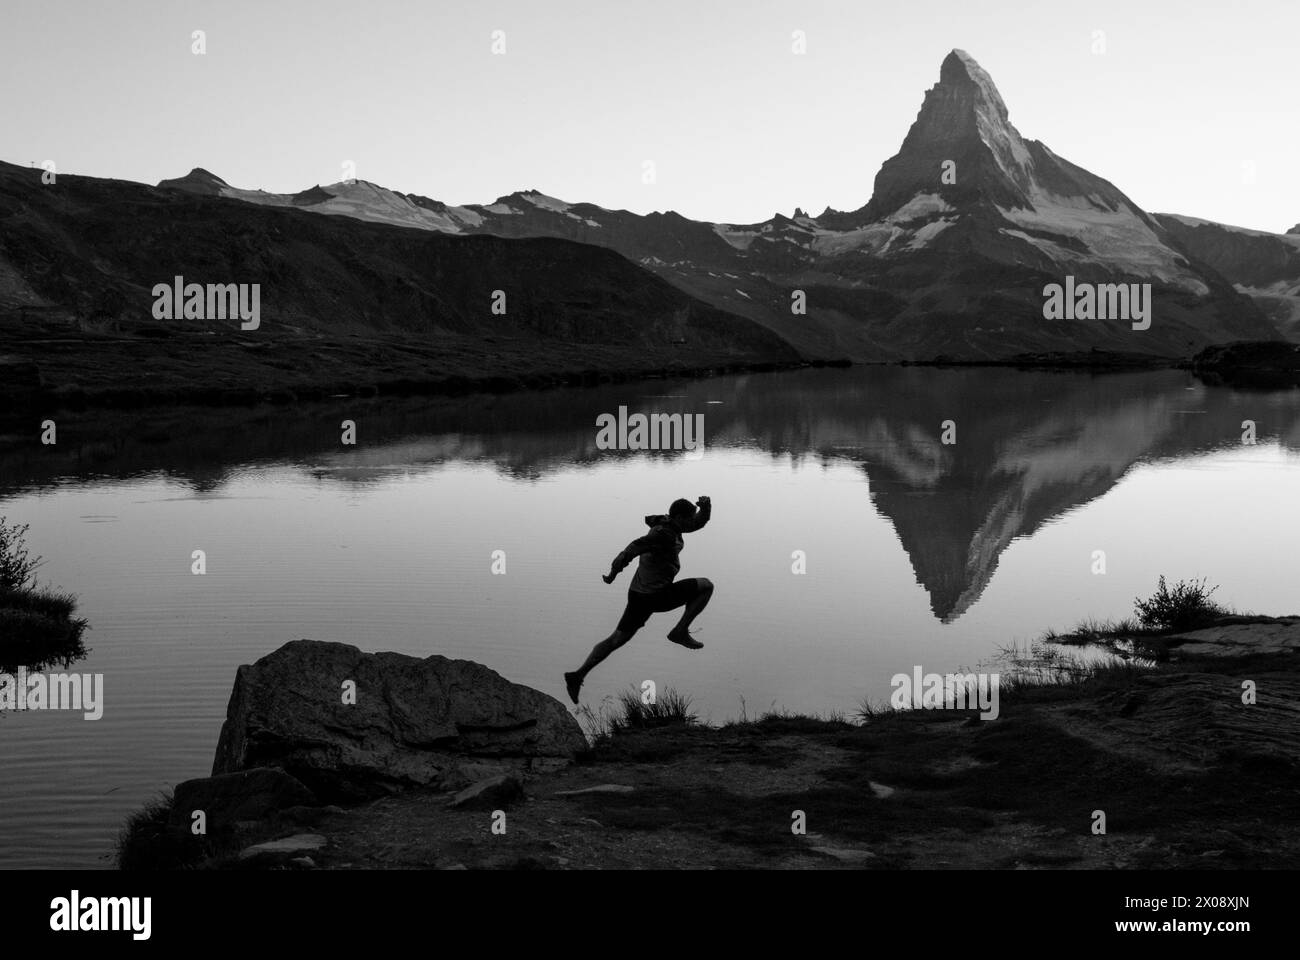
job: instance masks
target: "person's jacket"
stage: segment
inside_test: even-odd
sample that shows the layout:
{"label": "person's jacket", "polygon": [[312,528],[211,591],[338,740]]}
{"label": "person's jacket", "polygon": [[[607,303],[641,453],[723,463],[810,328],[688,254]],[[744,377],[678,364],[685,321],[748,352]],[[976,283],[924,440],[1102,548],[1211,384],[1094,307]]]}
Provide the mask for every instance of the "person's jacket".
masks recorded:
{"label": "person's jacket", "polygon": [[649,533],[631,542],[613,561],[610,569],[616,575],[636,557],[641,559],[630,588],[633,592],[650,593],[663,589],[672,584],[680,569],[679,555],[684,545],[682,534],[697,531],[707,524],[711,515],[711,502],[700,503],[693,519],[686,521],[677,521],[665,515],[645,516],[645,523],[650,529]]}

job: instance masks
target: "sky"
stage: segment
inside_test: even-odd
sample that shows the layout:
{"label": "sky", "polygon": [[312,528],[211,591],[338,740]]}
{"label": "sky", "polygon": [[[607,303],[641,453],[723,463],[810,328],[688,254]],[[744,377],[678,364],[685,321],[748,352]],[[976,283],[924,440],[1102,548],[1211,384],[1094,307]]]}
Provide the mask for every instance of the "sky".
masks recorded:
{"label": "sky", "polygon": [[[234,186],[286,193],[355,177],[452,203],[484,203],[523,189],[640,213],[668,209],[697,220],[752,224],[779,212],[857,209],[869,199],[878,167],[897,151],[948,51],[964,48],[992,75],[1020,133],[1115,184],[1140,206],[1279,233],[1300,222],[1300,112],[1295,102],[1300,6],[1295,0],[1090,0],[1085,4],[1044,0],[745,0],[433,0],[111,0],[5,0],[0,49],[0,159],[18,163],[54,161],[57,171],[154,183],[203,166]],[[205,52],[193,52],[201,29]]]}

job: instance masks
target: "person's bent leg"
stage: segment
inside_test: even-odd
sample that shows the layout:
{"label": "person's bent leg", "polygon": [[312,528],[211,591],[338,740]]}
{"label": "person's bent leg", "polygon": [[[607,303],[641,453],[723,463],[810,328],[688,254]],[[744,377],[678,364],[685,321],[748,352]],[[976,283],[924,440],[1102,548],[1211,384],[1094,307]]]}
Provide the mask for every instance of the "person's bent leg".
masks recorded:
{"label": "person's bent leg", "polygon": [[691,638],[689,631],[690,625],[709,603],[714,589],[712,582],[706,578],[696,578],[697,589],[694,596],[687,602],[681,618],[668,635],[669,640],[692,649],[702,648],[703,644]]}

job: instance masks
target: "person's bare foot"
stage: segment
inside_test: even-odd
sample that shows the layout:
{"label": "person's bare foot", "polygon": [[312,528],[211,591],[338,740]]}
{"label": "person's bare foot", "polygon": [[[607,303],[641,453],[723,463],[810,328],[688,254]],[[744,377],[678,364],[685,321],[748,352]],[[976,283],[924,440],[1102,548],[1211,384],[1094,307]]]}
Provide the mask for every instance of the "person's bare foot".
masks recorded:
{"label": "person's bare foot", "polygon": [[567,691],[571,699],[575,705],[579,703],[579,693],[583,682],[583,678],[579,674],[567,672],[564,675]]}
{"label": "person's bare foot", "polygon": [[705,645],[691,637],[688,629],[675,628],[667,635],[667,639],[674,643],[690,649],[700,649]]}

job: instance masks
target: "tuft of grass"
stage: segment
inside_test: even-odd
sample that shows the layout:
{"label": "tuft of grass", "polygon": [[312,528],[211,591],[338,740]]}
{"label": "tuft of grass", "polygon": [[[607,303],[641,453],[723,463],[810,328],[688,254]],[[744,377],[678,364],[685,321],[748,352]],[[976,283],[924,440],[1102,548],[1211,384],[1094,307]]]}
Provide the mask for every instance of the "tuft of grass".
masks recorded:
{"label": "tuft of grass", "polygon": [[657,694],[650,703],[643,702],[641,691],[633,687],[616,695],[616,711],[610,718],[611,732],[679,724],[686,725],[697,723],[699,719],[698,714],[691,709],[692,699],[672,688],[666,688]]}
{"label": "tuft of grass", "polygon": [[1095,658],[1086,658],[1045,640],[1034,641],[1026,650],[1013,645],[1000,648],[995,660],[1000,665],[999,696],[1004,699],[1046,690],[1073,691],[1083,688],[1126,686],[1155,667],[1154,660],[1146,657],[1111,653]]}
{"label": "tuft of grass", "polygon": [[843,710],[830,710],[825,715],[813,713],[799,713],[783,707],[778,708],[774,703],[756,718],[750,718],[744,708],[739,719],[727,720],[722,726],[723,730],[734,732],[750,731],[764,735],[778,734],[819,733],[833,732],[856,726]]}
{"label": "tuft of grass", "polygon": [[864,698],[860,703],[856,716],[861,723],[865,724],[891,718],[898,712],[887,702],[879,702],[873,701],[869,698]]}
{"label": "tuft of grass", "polygon": [[574,709],[574,714],[585,734],[589,743],[593,748],[608,741],[612,735],[612,730],[608,706],[610,698],[606,697],[599,711],[586,704],[581,705]]}
{"label": "tuft of grass", "polygon": [[143,808],[129,815],[118,836],[115,848],[115,861],[119,870],[163,870],[182,869],[193,866],[205,856],[206,850],[201,838],[193,836],[187,828],[174,826],[169,823],[173,801],[172,792],[166,791],[146,803]]}
{"label": "tuft of grass", "polygon": [[609,747],[615,736],[633,731],[672,726],[691,727],[700,725],[698,714],[691,709],[692,699],[669,687],[656,695],[655,703],[642,703],[640,690],[634,686],[613,696],[605,696],[596,710],[585,704],[575,709],[574,714],[583,730],[593,751]]}
{"label": "tuft of grass", "polygon": [[1143,626],[1133,618],[1125,618],[1118,620],[1101,620],[1087,617],[1066,633],[1060,633],[1054,630],[1047,630],[1040,639],[1043,643],[1079,646],[1084,645],[1112,645],[1117,641],[1132,641],[1161,636],[1164,632],[1155,628]]}

